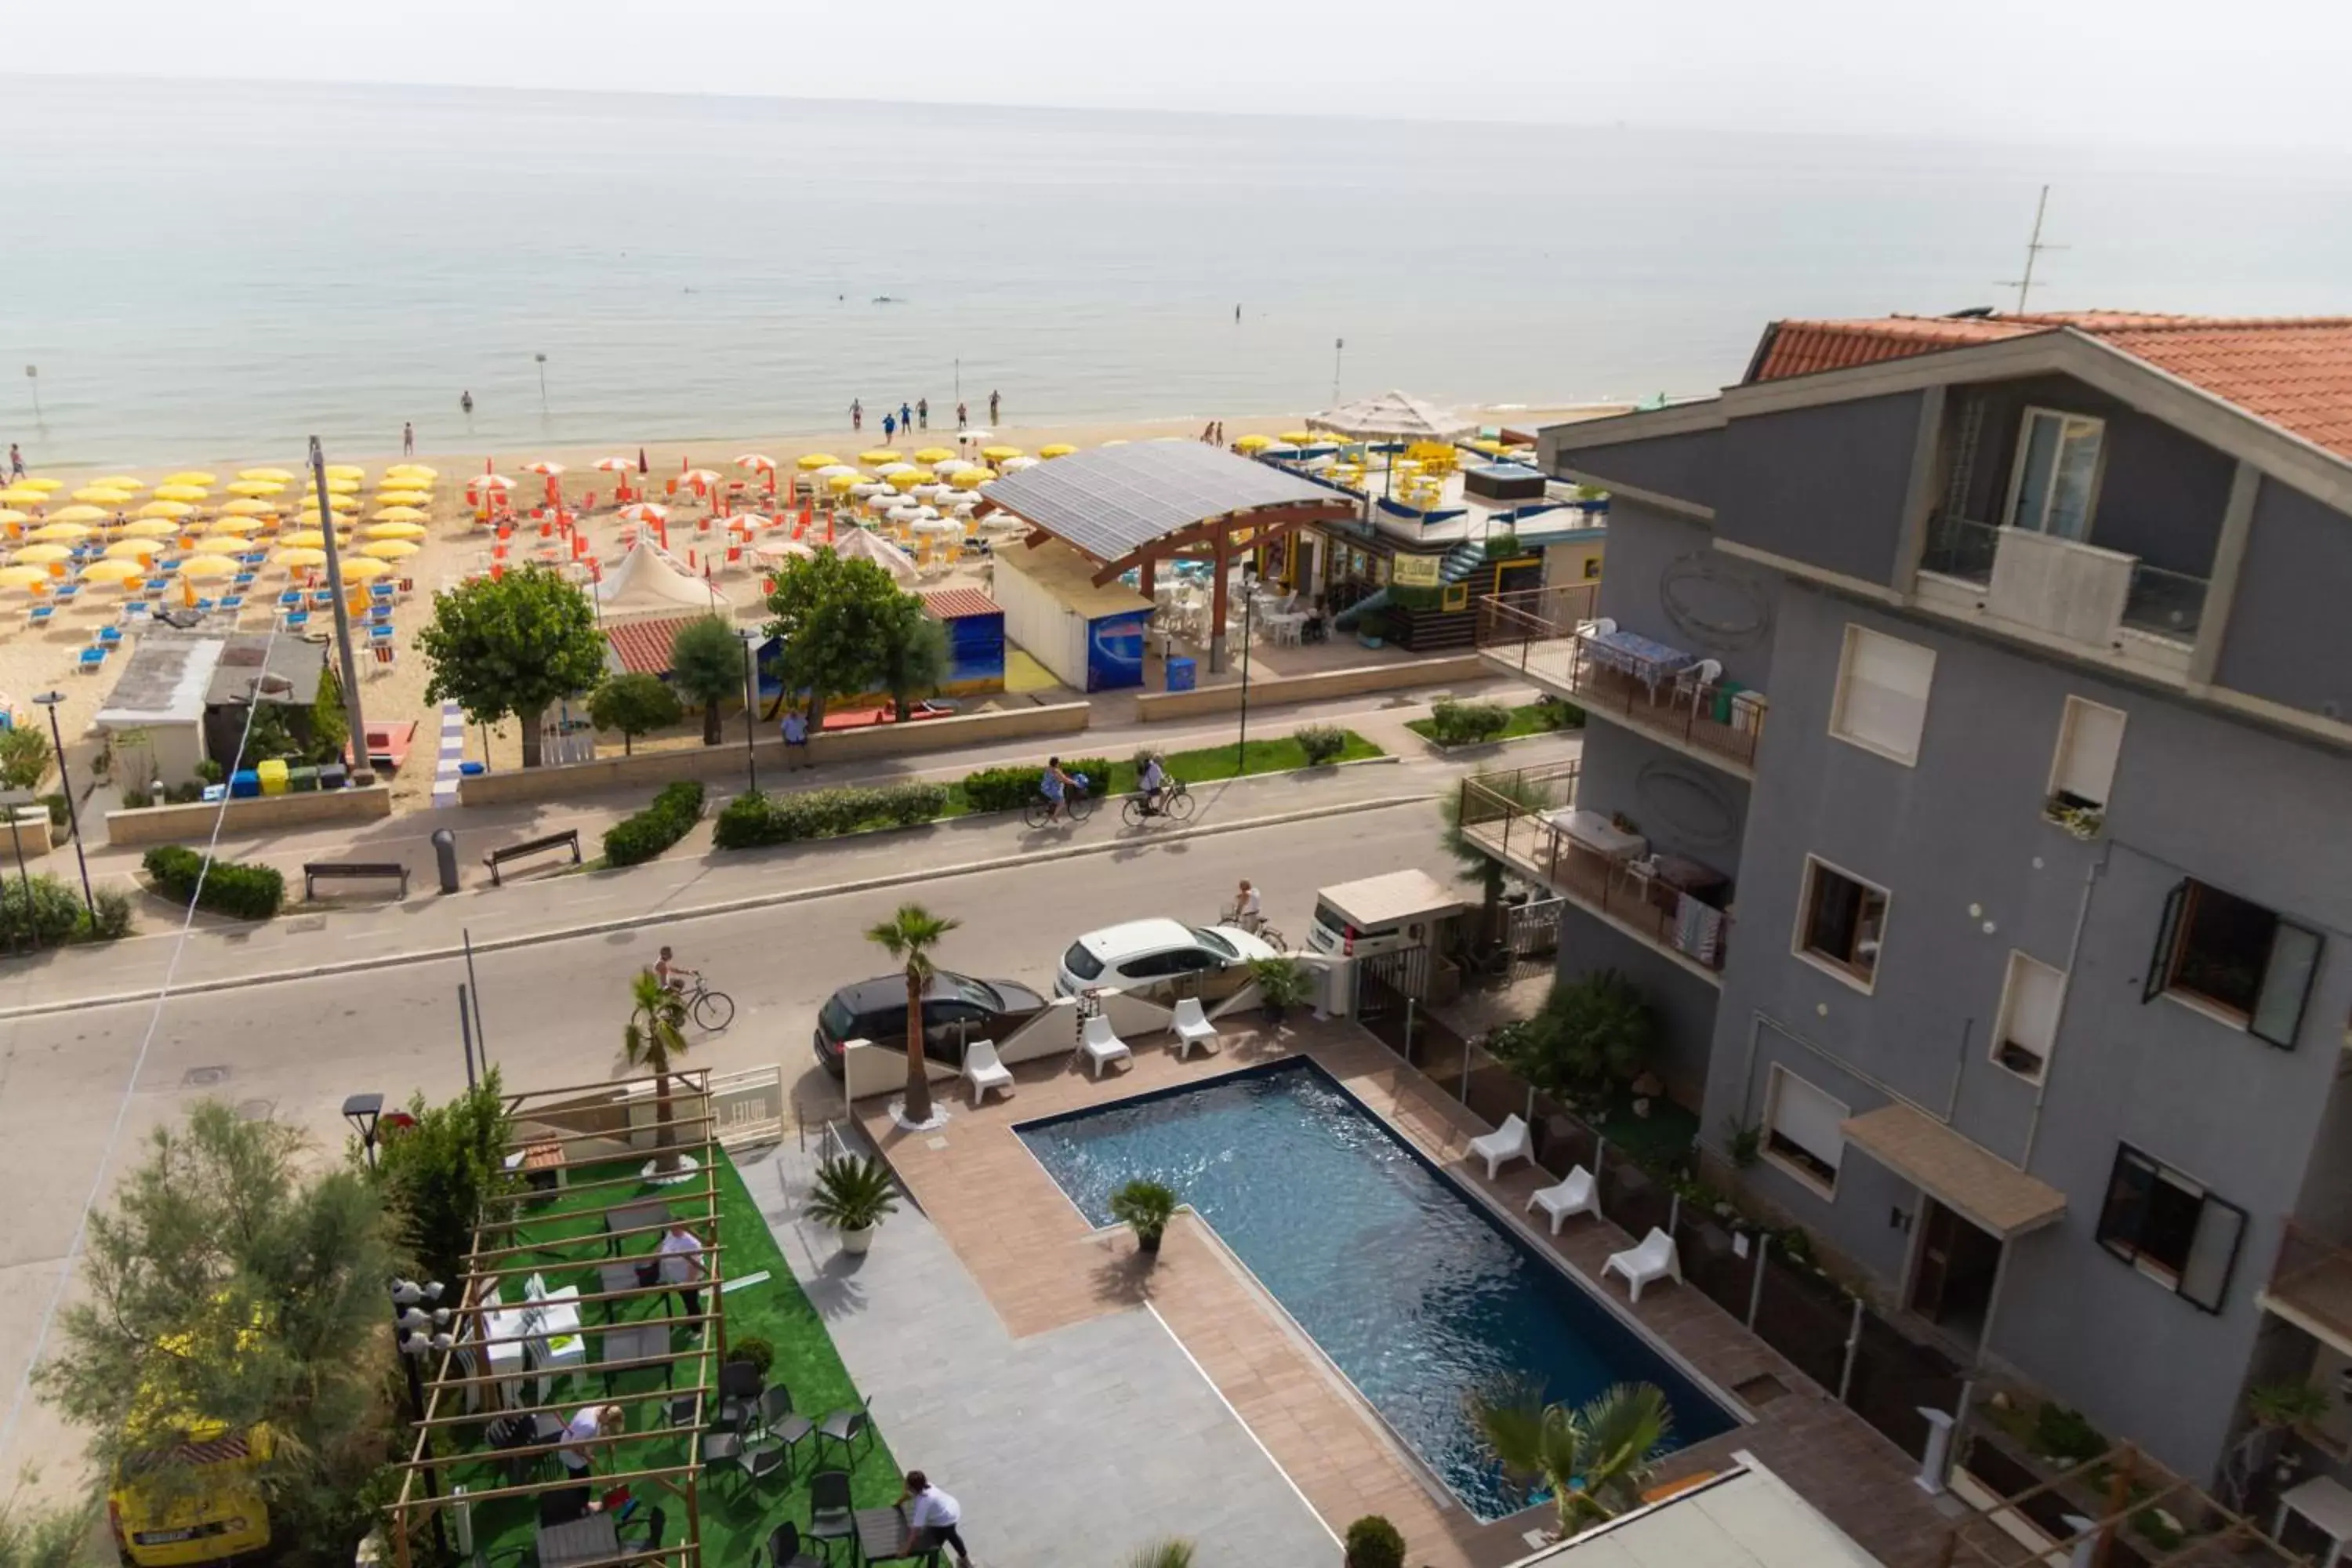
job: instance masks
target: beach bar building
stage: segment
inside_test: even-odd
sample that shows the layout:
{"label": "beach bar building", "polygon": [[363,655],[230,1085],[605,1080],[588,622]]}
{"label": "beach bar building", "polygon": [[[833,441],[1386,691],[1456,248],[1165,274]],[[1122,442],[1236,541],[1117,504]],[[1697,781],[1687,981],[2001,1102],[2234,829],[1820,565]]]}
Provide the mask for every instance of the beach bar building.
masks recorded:
{"label": "beach bar building", "polygon": [[1068,545],[1050,538],[1031,549],[1013,548],[997,556],[993,585],[1003,609],[1002,628],[1067,688],[1088,692],[1140,687],[1144,679],[1144,633],[1154,608],[1153,601],[1115,580],[1096,584],[1097,563]]}
{"label": "beach bar building", "polygon": [[949,669],[940,692],[952,696],[970,696],[1003,690],[1005,677],[1005,616],[1000,604],[976,588],[961,587],[929,591],[920,595],[927,614],[944,625],[949,652]]}

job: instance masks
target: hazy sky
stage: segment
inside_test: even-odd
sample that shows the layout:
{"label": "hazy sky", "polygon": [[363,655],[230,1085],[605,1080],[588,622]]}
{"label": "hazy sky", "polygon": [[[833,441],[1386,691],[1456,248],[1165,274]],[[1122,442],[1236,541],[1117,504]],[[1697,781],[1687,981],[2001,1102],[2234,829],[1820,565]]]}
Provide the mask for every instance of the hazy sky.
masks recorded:
{"label": "hazy sky", "polygon": [[659,5],[609,0],[240,0],[215,7],[173,0],[79,0],[14,6],[0,31],[0,71],[317,79],[1102,107],[1135,107],[2197,143],[2352,149],[2352,98],[2341,82],[2352,48],[2352,3],[2326,0],[1981,0],[1952,6],[1902,0],[1699,0],[1597,5],[1577,0],[1350,0],[1335,5],[1287,0],[669,0]]}

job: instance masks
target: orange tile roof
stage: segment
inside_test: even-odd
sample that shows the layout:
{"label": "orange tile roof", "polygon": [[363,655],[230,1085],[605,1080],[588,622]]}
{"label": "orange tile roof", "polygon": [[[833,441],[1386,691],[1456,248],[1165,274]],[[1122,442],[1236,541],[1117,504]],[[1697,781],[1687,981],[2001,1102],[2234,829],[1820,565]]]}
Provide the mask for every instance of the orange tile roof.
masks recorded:
{"label": "orange tile roof", "polygon": [[666,676],[669,673],[675,637],[685,626],[700,617],[688,616],[647,620],[606,626],[604,637],[625,671]]}
{"label": "orange tile roof", "polygon": [[2306,441],[2352,459],[2352,318],[2227,318],[2096,310],[1993,316],[1780,321],[1768,328],[1747,378],[1750,383],[1812,374],[2043,332],[2072,330],[2100,341]]}
{"label": "orange tile roof", "polygon": [[971,586],[924,591],[920,595],[927,612],[933,617],[943,621],[966,617],[1001,614],[1001,606],[984,592]]}

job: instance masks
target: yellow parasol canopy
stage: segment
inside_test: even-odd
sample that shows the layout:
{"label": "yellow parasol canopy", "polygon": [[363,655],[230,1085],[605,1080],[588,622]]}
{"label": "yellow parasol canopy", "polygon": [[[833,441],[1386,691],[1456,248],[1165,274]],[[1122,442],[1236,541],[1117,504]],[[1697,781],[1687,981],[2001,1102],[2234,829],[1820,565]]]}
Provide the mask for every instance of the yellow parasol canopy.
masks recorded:
{"label": "yellow parasol canopy", "polygon": [[289,482],[297,477],[294,473],[279,468],[253,468],[237,470],[237,478],[241,480],[252,481]]}
{"label": "yellow parasol canopy", "polygon": [[0,569],[0,588],[19,591],[36,591],[45,588],[51,580],[47,572],[40,567],[29,565],[11,565]]}
{"label": "yellow parasol canopy", "polygon": [[236,496],[246,498],[275,496],[283,492],[287,487],[283,481],[278,481],[241,479],[229,484],[225,488]]}
{"label": "yellow parasol canopy", "polygon": [[950,482],[952,488],[961,490],[973,489],[984,483],[999,477],[995,470],[983,468],[970,468],[955,471],[950,477]]}
{"label": "yellow parasol canopy", "polygon": [[345,581],[367,581],[388,574],[395,569],[383,560],[362,556],[357,559],[348,559],[340,563],[340,572]]}
{"label": "yellow parasol canopy", "polygon": [[172,521],[154,518],[143,518],[128,523],[121,531],[122,536],[130,539],[154,540],[176,536],[180,531],[179,526]]}
{"label": "yellow parasol canopy", "polygon": [[76,500],[96,505],[112,507],[125,504],[134,498],[136,491],[111,487],[93,485],[76,489],[71,493]]}
{"label": "yellow parasol canopy", "polygon": [[417,553],[422,547],[413,542],[405,539],[385,539],[373,542],[361,547],[360,554],[365,557],[385,561],[396,561]]}
{"label": "yellow parasol canopy", "polygon": [[158,553],[157,542],[148,539],[131,538],[118,541],[106,546],[102,553],[106,559],[146,561]]}
{"label": "yellow parasol canopy", "polygon": [[273,563],[292,570],[323,565],[325,559],[324,551],[316,548],[300,547],[279,550],[272,558]]}
{"label": "yellow parasol canopy", "polygon": [[[331,495],[355,495],[361,487],[358,479],[330,475],[326,487]],[[318,488],[315,483],[305,485],[305,495],[316,496]]]}
{"label": "yellow parasol canopy", "polygon": [[1071,455],[1078,450],[1077,447],[1065,443],[1056,443],[1043,446],[1039,448],[1038,455],[1041,458],[1051,459]]}
{"label": "yellow parasol canopy", "polygon": [[201,486],[176,484],[164,484],[155,489],[154,495],[159,500],[188,503],[203,501],[208,498],[210,490]]}
{"label": "yellow parasol canopy", "polygon": [[110,514],[99,507],[89,505],[68,505],[49,515],[51,521],[81,522],[99,522],[106,520]]}
{"label": "yellow parasol canopy", "polygon": [[982,448],[982,456],[992,463],[995,463],[1024,456],[1023,449],[1016,447],[1007,446],[992,446]]}
{"label": "yellow parasol canopy", "polygon": [[49,492],[27,484],[16,484],[0,489],[0,501],[12,506],[45,506],[49,499]]}
{"label": "yellow parasol canopy", "polygon": [[134,491],[144,488],[142,481],[132,476],[117,474],[95,479],[89,482],[94,486]]}
{"label": "yellow parasol canopy", "polygon": [[383,478],[388,481],[397,477],[404,479],[411,478],[428,482],[437,478],[437,470],[428,466],[411,463],[404,463],[387,467],[383,471]]}
{"label": "yellow parasol canopy", "polygon": [[875,448],[859,453],[858,462],[871,466],[901,460],[902,455],[899,451],[890,448]]}
{"label": "yellow parasol canopy", "polygon": [[207,536],[242,537],[259,531],[267,525],[261,519],[249,516],[226,516],[213,521],[207,531]]}
{"label": "yellow parasol canopy", "polygon": [[803,472],[809,472],[820,468],[836,465],[840,460],[833,455],[823,451],[803,455],[795,460],[795,466]]}
{"label": "yellow parasol canopy", "polygon": [[184,500],[166,498],[151,501],[138,509],[134,516],[142,520],[184,519],[192,515],[197,508]]}
{"label": "yellow parasol canopy", "polygon": [[225,503],[217,510],[222,516],[237,517],[253,517],[275,515],[278,509],[256,499],[240,497]]}
{"label": "yellow parasol canopy", "polygon": [[1318,439],[1313,433],[1302,430],[1281,432],[1278,437],[1281,443],[1300,446],[1313,444]]}
{"label": "yellow parasol canopy", "polygon": [[380,490],[375,500],[380,506],[408,507],[421,508],[428,505],[431,500],[430,492],[419,489],[388,489]]}
{"label": "yellow parasol canopy", "polygon": [[121,584],[145,576],[145,567],[136,559],[115,557],[94,562],[81,571],[79,580],[100,584]]}
{"label": "yellow parasol canopy", "polygon": [[285,532],[280,536],[279,542],[283,545],[295,548],[319,548],[324,545],[324,532],[317,528],[302,528]]}
{"label": "yellow parasol canopy", "polygon": [[196,470],[188,470],[167,475],[162,483],[169,485],[211,486],[218,482],[217,476],[210,472]]}
{"label": "yellow parasol canopy", "polygon": [[860,483],[867,482],[863,475],[854,473],[831,476],[826,481],[828,489],[835,494],[843,494]]}
{"label": "yellow parasol canopy", "polygon": [[931,464],[950,460],[956,456],[951,449],[936,447],[928,447],[914,452],[914,461],[922,464]]}
{"label": "yellow parasol canopy", "polygon": [[413,519],[380,514],[378,521],[367,526],[363,531],[370,539],[415,540],[426,537],[428,531]]}
{"label": "yellow parasol canopy", "polygon": [[31,531],[26,537],[30,543],[58,543],[76,542],[88,536],[91,531],[88,525],[75,522],[51,522]]}
{"label": "yellow parasol canopy", "polygon": [[184,559],[178,570],[178,575],[184,580],[213,579],[236,575],[241,569],[241,564],[231,557],[216,554],[195,554]]}
{"label": "yellow parasol canopy", "polygon": [[19,486],[43,492],[53,492],[64,488],[64,481],[52,478],[41,476],[26,477],[16,481]]}
{"label": "yellow parasol canopy", "polygon": [[15,525],[35,521],[25,512],[5,508],[0,506],[0,525]]}
{"label": "yellow parasol canopy", "polygon": [[1239,451],[1247,454],[1262,451],[1276,444],[1274,438],[1261,434],[1249,434],[1239,438],[1233,444]]}
{"label": "yellow parasol canopy", "polygon": [[45,565],[68,560],[73,552],[65,546],[55,542],[41,542],[28,545],[15,552],[15,563]]}
{"label": "yellow parasol canopy", "polygon": [[324,469],[325,475],[331,482],[340,479],[356,482],[365,478],[365,469],[355,465],[327,465]]}

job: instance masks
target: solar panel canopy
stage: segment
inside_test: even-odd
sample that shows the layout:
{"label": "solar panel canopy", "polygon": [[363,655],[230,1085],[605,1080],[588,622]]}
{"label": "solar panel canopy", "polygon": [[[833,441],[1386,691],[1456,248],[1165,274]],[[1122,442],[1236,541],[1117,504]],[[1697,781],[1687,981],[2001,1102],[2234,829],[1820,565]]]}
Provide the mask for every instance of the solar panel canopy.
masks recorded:
{"label": "solar panel canopy", "polygon": [[991,482],[984,492],[989,500],[1108,564],[1191,524],[1226,514],[1275,506],[1342,501],[1335,491],[1265,465],[1196,441],[1171,440],[1098,447],[1038,465]]}

